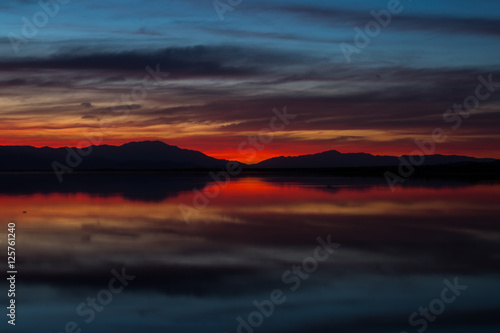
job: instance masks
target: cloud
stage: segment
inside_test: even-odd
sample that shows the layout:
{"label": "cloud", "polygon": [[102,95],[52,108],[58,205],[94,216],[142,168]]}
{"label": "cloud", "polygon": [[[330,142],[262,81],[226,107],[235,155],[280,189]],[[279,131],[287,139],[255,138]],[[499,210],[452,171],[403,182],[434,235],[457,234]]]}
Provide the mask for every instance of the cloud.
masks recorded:
{"label": "cloud", "polygon": [[85,108],[91,108],[93,107],[92,103],[88,102],[82,102],[80,105]]}
{"label": "cloud", "polygon": [[155,51],[132,51],[112,53],[70,53],[58,54],[44,58],[0,59],[0,70],[7,71],[30,69],[100,70],[130,72],[138,71],[145,72],[147,65],[154,68],[158,63],[162,71],[181,76],[209,76],[213,77],[222,76],[251,76],[263,72],[265,67],[279,65],[289,65],[303,62],[300,56],[273,50],[258,50],[244,47],[228,46],[194,46],[192,47],[172,47]]}
{"label": "cloud", "polygon": [[[406,14],[404,11],[392,19],[391,25],[397,29],[406,30],[453,32],[458,32],[466,34],[500,36],[500,19],[482,18],[457,17],[438,15],[428,15]],[[326,24],[330,26],[341,27],[346,26],[346,24],[359,25],[364,25],[368,22],[374,19],[370,13],[370,7],[364,11],[360,10],[335,8],[327,8],[319,6],[309,5],[289,5],[285,6],[271,6],[272,10],[297,16],[318,23]]]}
{"label": "cloud", "polygon": [[142,106],[138,104],[132,104],[128,105],[118,105],[106,108],[105,110],[108,111],[129,110],[133,110],[142,108]]}
{"label": "cloud", "polygon": [[[107,116],[123,116],[123,113],[115,113],[118,111],[136,110],[142,108],[142,106],[138,104],[130,104],[128,105],[117,105],[109,107],[103,108],[94,109],[93,113],[86,114],[81,117],[81,119],[95,119],[99,121],[104,117]],[[89,107],[94,107],[89,103],[91,106]]]}
{"label": "cloud", "polygon": [[89,114],[82,116],[81,119],[97,119],[97,117],[93,115]]}

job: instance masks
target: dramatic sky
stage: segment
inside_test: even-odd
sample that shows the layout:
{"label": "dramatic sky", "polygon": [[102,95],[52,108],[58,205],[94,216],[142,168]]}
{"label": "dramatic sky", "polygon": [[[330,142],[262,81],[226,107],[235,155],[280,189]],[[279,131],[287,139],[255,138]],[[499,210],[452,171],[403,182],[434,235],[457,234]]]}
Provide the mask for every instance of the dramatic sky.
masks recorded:
{"label": "dramatic sky", "polygon": [[[347,60],[340,47],[355,47],[356,27],[364,31],[367,23],[374,20],[369,12],[387,9],[388,1],[368,0],[334,1],[304,0],[231,0],[234,6],[219,16],[211,0],[58,0],[63,3],[55,7],[52,0],[47,0],[49,15],[44,13],[37,0],[1,0],[0,12],[0,145],[75,146],[90,138],[102,138],[102,143],[117,145],[131,141],[156,139],[185,148],[195,149],[216,157],[239,158],[238,145],[268,126],[275,108],[297,116],[284,129],[275,133],[273,141],[265,145],[255,161],[277,155],[295,155],[335,149],[344,152],[366,152],[376,154],[411,154],[416,148],[415,140],[429,139],[434,129],[440,128],[448,135],[445,141],[436,144],[436,153],[500,158],[500,85],[471,112],[451,112],[443,120],[443,114],[455,104],[461,104],[475,94],[479,75],[500,83],[500,1],[493,0],[402,0],[397,14],[393,14],[390,23],[371,34],[369,43],[358,38],[358,48]],[[161,84],[149,77],[147,91],[141,89],[148,67],[162,71]],[[490,94],[485,87],[479,93]]]}

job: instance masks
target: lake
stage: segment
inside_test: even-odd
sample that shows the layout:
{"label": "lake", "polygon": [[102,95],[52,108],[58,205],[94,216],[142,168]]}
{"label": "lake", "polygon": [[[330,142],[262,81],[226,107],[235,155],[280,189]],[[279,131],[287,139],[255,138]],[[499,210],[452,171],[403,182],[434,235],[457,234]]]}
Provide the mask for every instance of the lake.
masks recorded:
{"label": "lake", "polygon": [[[1,323],[10,332],[189,332],[298,332],[384,332],[475,333],[500,331],[500,183],[447,180],[410,180],[392,192],[382,179],[333,177],[312,174],[305,176],[248,173],[218,186],[206,173],[190,173],[126,174],[82,174],[70,176],[60,185],[53,174],[2,174],[0,194],[2,221],[1,242],[6,246],[8,223],[16,223],[16,327]],[[7,304],[8,285],[4,283],[3,304]]]}

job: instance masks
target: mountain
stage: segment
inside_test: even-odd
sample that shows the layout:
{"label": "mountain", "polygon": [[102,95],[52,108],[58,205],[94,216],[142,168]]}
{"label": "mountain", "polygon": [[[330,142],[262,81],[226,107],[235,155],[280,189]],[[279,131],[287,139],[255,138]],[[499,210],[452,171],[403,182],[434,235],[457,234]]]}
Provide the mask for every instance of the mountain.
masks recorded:
{"label": "mountain", "polygon": [[48,147],[38,148],[27,146],[0,146],[0,171],[53,170],[54,164],[59,169],[67,167],[72,169],[89,170],[105,169],[122,170],[183,169],[204,168],[223,168],[227,165],[228,161],[207,156],[200,152],[169,145],[159,141],[146,141],[142,142],[133,142],[118,146],[102,145],[89,147],[79,151],[75,148],[52,148]]}
{"label": "mountain", "polygon": [[[52,148],[48,147],[38,148],[27,146],[0,146],[0,171],[66,170],[150,170],[173,169],[213,169],[226,168],[229,161],[208,156],[198,151],[189,150],[166,144],[160,141],[129,142],[121,146],[100,145],[78,150],[74,148]],[[315,154],[292,157],[275,157],[250,166],[240,163],[241,167],[286,169],[297,168],[335,168],[399,166],[401,158],[408,160],[409,156],[396,157],[392,156],[379,156],[363,153],[343,153],[334,150]],[[424,165],[439,165],[457,163],[491,162],[495,159],[479,159],[465,156],[425,155]]]}
{"label": "mountain", "polygon": [[[402,162],[399,157],[391,156],[381,156],[362,153],[341,153],[334,150],[322,152],[322,153],[292,157],[286,157],[282,156],[269,159],[256,164],[252,165],[253,168],[274,168],[278,169],[289,168],[335,168],[358,167],[376,167],[397,166]],[[480,159],[466,156],[448,155],[426,155],[423,165],[435,165],[470,162],[492,162],[496,160],[492,159]],[[410,156],[404,155],[400,158],[408,161]]]}

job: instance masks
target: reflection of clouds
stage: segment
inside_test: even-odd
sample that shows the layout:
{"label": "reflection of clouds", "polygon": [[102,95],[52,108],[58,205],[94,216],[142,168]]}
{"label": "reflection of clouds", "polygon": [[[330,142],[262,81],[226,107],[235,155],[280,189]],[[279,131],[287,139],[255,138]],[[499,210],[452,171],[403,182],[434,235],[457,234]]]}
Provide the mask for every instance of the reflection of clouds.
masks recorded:
{"label": "reflection of clouds", "polygon": [[[442,187],[403,187],[395,194],[375,185],[360,190],[347,184],[332,192],[308,184],[270,182],[255,178],[241,178],[232,181],[191,224],[184,224],[177,205],[192,201],[192,191],[182,192],[159,201],[132,200],[119,194],[102,196],[91,193],[61,193],[0,196],[0,208],[6,218],[18,220],[20,265],[27,290],[38,290],[33,296],[43,292],[37,287],[50,288],[44,302],[65,322],[74,316],[74,306],[99,289],[109,278],[110,268],[124,265],[130,273],[138,276],[137,281],[126,294],[127,301],[112,305],[100,323],[96,320],[91,332],[104,332],[104,323],[123,328],[123,332],[132,332],[141,320],[161,331],[168,329],[178,332],[204,331],[215,332],[235,330],[236,316],[250,313],[253,299],[264,299],[271,290],[282,287],[281,274],[310,254],[312,244],[318,235],[332,234],[332,238],[344,245],[335,258],[322,264],[316,273],[282,307],[262,330],[272,332],[318,332],[343,326],[354,332],[365,332],[371,324],[383,331],[403,329],[409,313],[429,302],[434,286],[440,284],[441,276],[458,275],[477,276],[477,283],[493,283],[482,275],[499,273],[498,256],[499,251],[497,218],[500,193],[498,186]],[[31,296],[24,294],[26,311],[36,319],[44,312]],[[487,313],[495,304],[487,301],[479,314],[488,322],[494,320]],[[483,290],[470,296],[472,304],[489,293]],[[389,312],[401,318],[402,326],[396,325]]]}
{"label": "reflection of clouds", "polygon": [[[486,263],[494,253],[496,237],[483,238],[484,242],[475,244],[478,235],[495,235],[496,226],[491,219],[498,210],[491,202],[498,200],[499,192],[496,186],[483,186],[452,188],[404,188],[395,195],[384,188],[369,187],[361,191],[356,187],[342,187],[332,193],[308,186],[304,187],[294,184],[282,185],[251,178],[232,181],[188,226],[184,223],[178,209],[178,204],[192,199],[192,192],[186,192],[159,202],[133,201],[118,195],[104,197],[80,193],[20,196],[4,196],[0,202],[4,216],[15,218],[23,209],[31,212],[23,216],[21,227],[25,241],[22,245],[30,269],[36,267],[43,273],[44,267],[57,266],[56,262],[64,258],[78,270],[78,265],[97,267],[108,262],[126,262],[139,267],[144,263],[154,266],[204,267],[214,265],[232,267],[249,267],[258,272],[293,261],[297,256],[297,249],[303,248],[319,235],[330,233],[357,255],[346,255],[337,263],[348,271],[396,273],[459,270],[496,270]],[[472,216],[483,220],[480,226],[471,221]],[[462,257],[460,262],[448,260],[455,255]],[[473,258],[480,251],[486,251],[478,260]]]}
{"label": "reflection of clouds", "polygon": [[[243,214],[247,213],[262,214],[266,213],[273,214],[287,214],[315,216],[316,215],[349,215],[360,216],[383,215],[404,215],[410,213],[426,216],[429,214],[424,210],[428,209],[439,211],[446,209],[457,210],[463,207],[458,203],[450,203],[446,201],[438,201],[430,203],[423,202],[414,204],[406,203],[397,203],[385,201],[367,203],[350,202],[338,203],[316,203],[312,202],[300,203],[291,203],[287,205],[268,205],[250,206],[235,208],[230,212],[237,214]],[[478,202],[476,205],[469,207],[471,209],[480,209],[487,205]],[[219,213],[226,210],[220,209]]]}

